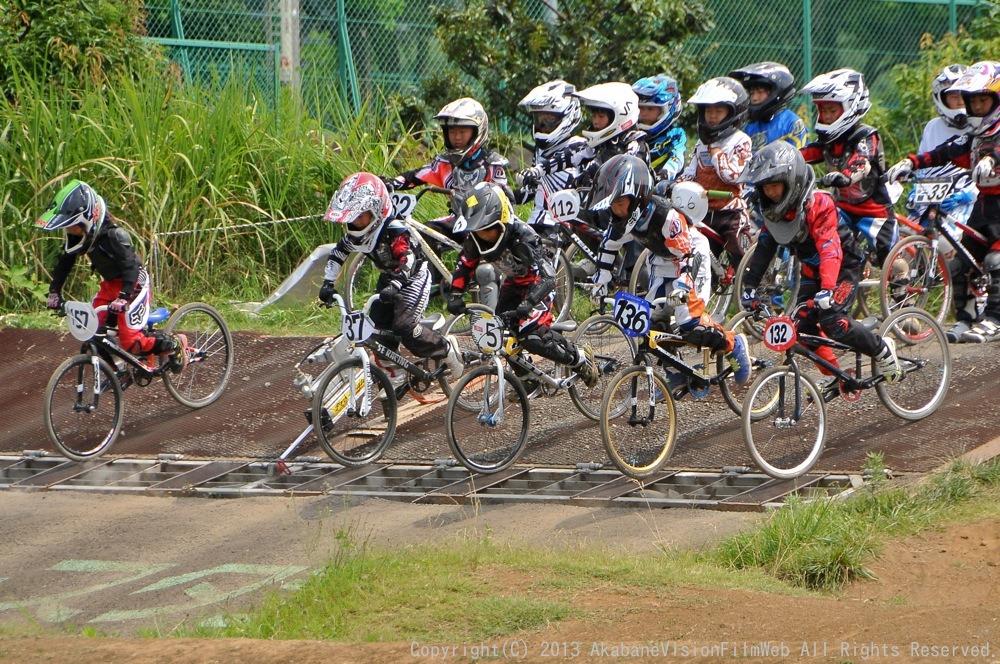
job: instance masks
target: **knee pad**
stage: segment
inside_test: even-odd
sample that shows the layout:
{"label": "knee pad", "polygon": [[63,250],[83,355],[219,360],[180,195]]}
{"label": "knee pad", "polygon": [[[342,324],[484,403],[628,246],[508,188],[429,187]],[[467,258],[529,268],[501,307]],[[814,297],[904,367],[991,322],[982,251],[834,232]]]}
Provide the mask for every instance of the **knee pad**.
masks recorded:
{"label": "knee pad", "polygon": [[724,348],[726,339],[723,330],[716,327],[711,327],[699,324],[696,320],[694,325],[686,328],[681,327],[681,336],[688,342],[714,351]]}
{"label": "knee pad", "polygon": [[983,263],[984,271],[990,274],[991,278],[996,278],[996,276],[1000,276],[1000,260],[1000,251],[990,251],[986,256]]}

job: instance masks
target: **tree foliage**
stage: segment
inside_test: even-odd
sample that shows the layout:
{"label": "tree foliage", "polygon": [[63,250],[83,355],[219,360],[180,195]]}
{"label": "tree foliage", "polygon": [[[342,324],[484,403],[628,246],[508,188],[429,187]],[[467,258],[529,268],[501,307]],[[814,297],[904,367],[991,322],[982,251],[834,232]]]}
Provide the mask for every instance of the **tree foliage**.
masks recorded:
{"label": "tree foliage", "polygon": [[20,68],[43,78],[68,76],[78,82],[99,82],[113,72],[131,70],[152,59],[155,52],[140,39],[143,34],[142,0],[11,0],[0,5],[0,87],[10,95],[11,79]]}
{"label": "tree foliage", "polygon": [[570,0],[561,2],[532,0],[468,0],[460,10],[451,4],[435,6],[433,13],[436,29],[451,68],[424,83],[424,101],[435,110],[457,96],[446,91],[464,89],[462,78],[473,81],[481,91],[481,100],[491,113],[502,118],[517,118],[517,103],[533,86],[560,77],[582,88],[605,81],[632,81],[664,71],[680,80],[682,89],[694,89],[700,83],[698,62],[681,47],[686,38],[709,31],[713,24],[701,0]]}
{"label": "tree foliage", "polygon": [[932,82],[945,66],[953,64],[970,65],[981,60],[996,60],[1000,51],[1000,5],[991,5],[975,20],[970,24],[969,29],[959,28],[957,34],[948,33],[938,40],[928,33],[924,35],[920,44],[920,56],[916,62],[896,65],[892,70],[894,104],[884,112],[884,117],[889,131],[881,132],[889,138],[892,153],[904,154],[915,150],[919,144],[923,128],[927,121],[937,115],[931,97]]}

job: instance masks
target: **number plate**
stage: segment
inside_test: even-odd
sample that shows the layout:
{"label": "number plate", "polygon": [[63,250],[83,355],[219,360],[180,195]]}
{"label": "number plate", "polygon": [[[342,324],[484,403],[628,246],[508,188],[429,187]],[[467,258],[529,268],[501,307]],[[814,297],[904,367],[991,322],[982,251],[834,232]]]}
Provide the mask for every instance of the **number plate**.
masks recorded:
{"label": "number plate", "polygon": [[627,336],[634,337],[641,337],[649,332],[651,319],[651,306],[649,302],[642,298],[626,292],[618,292],[615,297],[613,312],[614,318]]}
{"label": "number plate", "polygon": [[472,328],[472,335],[477,345],[484,353],[491,354],[495,353],[501,349],[503,341],[502,327],[498,320],[493,315],[484,313],[477,318],[473,323]]}
{"label": "number plate", "polygon": [[925,181],[923,182],[917,182],[915,186],[914,202],[918,205],[924,205],[940,203],[946,199],[952,190],[952,181]]}
{"label": "number plate", "polygon": [[548,208],[553,217],[560,222],[569,222],[577,219],[580,212],[581,206],[579,193],[574,189],[567,189],[554,192],[548,199]]}
{"label": "number plate", "polygon": [[763,338],[766,347],[777,352],[783,352],[789,349],[795,344],[797,336],[795,325],[791,318],[783,316],[771,318],[764,328]]}
{"label": "number plate", "polygon": [[415,207],[417,198],[411,194],[392,192],[391,198],[394,208],[394,217],[399,218],[403,218],[410,215]]}
{"label": "number plate", "polygon": [[365,341],[373,334],[375,327],[373,322],[365,312],[356,311],[354,312],[345,313],[342,320],[342,332],[346,338],[352,342],[357,343]]}
{"label": "number plate", "polygon": [[66,321],[69,330],[73,337],[81,341],[88,341],[93,338],[96,333],[99,326],[98,317],[93,306],[89,303],[85,302],[74,302],[65,302]]}

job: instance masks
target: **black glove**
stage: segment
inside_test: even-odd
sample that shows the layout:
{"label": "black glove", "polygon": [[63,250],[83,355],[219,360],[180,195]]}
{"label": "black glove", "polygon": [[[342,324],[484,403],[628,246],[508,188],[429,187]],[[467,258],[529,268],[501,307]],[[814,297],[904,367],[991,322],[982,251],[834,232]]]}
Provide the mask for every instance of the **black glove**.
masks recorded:
{"label": "black glove", "polygon": [[321,301],[326,304],[329,305],[333,303],[333,299],[336,294],[335,283],[330,280],[325,280],[320,288],[318,296]]}
{"label": "black glove", "polygon": [[454,315],[460,315],[466,312],[467,307],[461,294],[452,294],[447,301],[447,308],[449,312]]}
{"label": "black glove", "polygon": [[379,176],[379,178],[384,184],[389,192],[391,193],[397,188],[403,184],[403,183],[399,177]]}
{"label": "black glove", "polygon": [[573,153],[568,149],[557,150],[557,151],[545,161],[544,166],[546,172],[553,173],[565,170],[573,166]]}
{"label": "black glove", "polygon": [[394,301],[400,290],[400,286],[397,282],[393,281],[379,292],[379,298],[382,303],[389,304]]}
{"label": "black glove", "polygon": [[851,183],[851,179],[842,173],[834,171],[834,172],[828,173],[821,178],[820,185],[824,187],[841,188],[848,187]]}
{"label": "black glove", "polygon": [[516,314],[519,320],[527,319],[530,315],[536,304],[526,301],[522,301],[515,310],[515,314]]}

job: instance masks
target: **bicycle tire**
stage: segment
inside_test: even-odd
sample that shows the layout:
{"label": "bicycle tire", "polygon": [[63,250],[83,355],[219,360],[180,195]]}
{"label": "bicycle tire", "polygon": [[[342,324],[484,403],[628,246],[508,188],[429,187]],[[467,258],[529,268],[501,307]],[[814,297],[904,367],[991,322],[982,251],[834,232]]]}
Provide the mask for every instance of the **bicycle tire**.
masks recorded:
{"label": "bicycle tire", "polygon": [[371,409],[364,420],[349,410],[349,381],[353,381],[356,387],[360,381],[362,390],[370,387],[364,383],[362,359],[352,358],[329,368],[318,378],[312,404],[312,421],[317,438],[321,446],[330,457],[343,465],[353,467],[364,466],[380,458],[391,443],[395,432],[397,413],[397,403],[395,393],[389,377],[373,362],[368,365],[373,382],[378,386],[378,391],[371,400]]}
{"label": "bicycle tire", "polygon": [[[472,320],[478,314],[484,313],[493,314],[493,310],[485,305],[477,304],[468,304],[465,313],[450,316],[446,322],[442,332],[445,336],[452,335],[458,340],[461,351],[464,357],[477,359],[466,362],[465,373],[480,366],[482,362],[482,354],[472,336],[471,331]],[[454,386],[461,377],[456,378],[442,375],[438,380],[442,390],[448,398],[454,392]],[[467,410],[472,409],[472,405],[460,401],[460,405]]]}
{"label": "bicycle tire", "polygon": [[[950,310],[952,297],[952,286],[951,275],[946,261],[940,252],[936,252],[936,260],[932,260],[932,247],[930,239],[922,235],[907,237],[896,243],[887,255],[886,263],[891,269],[883,269],[880,279],[880,292],[882,311],[887,314],[906,307],[916,307],[927,311],[940,324],[944,323]],[[907,265],[908,270],[902,273],[896,267],[897,259]]]}
{"label": "bicycle tire", "polygon": [[[950,385],[951,369],[950,350],[945,333],[934,317],[925,311],[915,308],[904,308],[896,311],[883,322],[879,330],[883,337],[890,335],[896,340],[897,355],[904,374],[903,378],[894,383],[878,382],[875,386],[877,394],[885,407],[896,416],[906,420],[920,420],[935,412],[945,400]],[[875,371],[875,360],[871,368]]]}
{"label": "bicycle tire", "polygon": [[[792,479],[807,473],[815,464],[824,450],[826,434],[826,408],[820,390],[809,376],[788,365],[771,367],[759,376],[749,388],[741,417],[741,426],[745,447],[756,465],[766,474],[777,479]],[[754,405],[759,400],[761,405]]]}
{"label": "bicycle tire", "polygon": [[601,421],[601,403],[610,378],[622,368],[633,364],[636,352],[635,342],[622,331],[611,315],[594,315],[582,322],[573,333],[571,340],[577,346],[589,345],[593,348],[599,374],[598,381],[594,387],[587,388],[581,380],[576,381],[569,389],[569,395],[575,407],[586,417],[594,421]]}
{"label": "bicycle tire", "polygon": [[186,336],[189,356],[186,366],[178,374],[168,370],[163,375],[166,389],[175,400],[190,408],[202,408],[216,401],[224,391],[231,376],[234,362],[234,350],[232,337],[227,325],[219,312],[208,304],[195,302],[183,305],[170,316],[163,329],[165,334],[181,333]]}
{"label": "bicycle tire", "polygon": [[[676,406],[663,373],[654,369],[648,374],[645,366],[633,365],[624,368],[612,377],[601,402],[601,436],[608,457],[619,471],[632,478],[641,479],[660,471],[672,454],[677,440],[677,419]],[[654,404],[650,406],[650,389],[656,394]]]}
{"label": "bicycle tire", "polygon": [[[528,396],[521,381],[509,370],[503,370],[505,385],[503,420],[500,424],[491,408],[497,405],[497,387],[499,380],[496,364],[491,363],[465,373],[455,386],[445,410],[445,428],[448,444],[455,457],[469,472],[487,474],[507,469],[516,461],[525,447],[530,426],[531,410]],[[501,428],[511,439],[498,444],[498,433]],[[472,410],[458,404],[460,395],[466,402],[473,405]]]}
{"label": "bicycle tire", "polygon": [[[744,311],[731,318],[725,325],[725,329],[744,334],[748,344],[748,350],[751,360],[753,374],[759,374],[771,367],[782,364],[784,355],[767,348],[763,341],[763,328],[766,321],[755,319],[752,313]],[[731,377],[718,384],[723,397],[727,405],[737,416],[741,416],[746,396],[752,381],[740,385]],[[716,359],[716,372],[720,373],[728,361],[722,353],[718,353]]]}
{"label": "bicycle tire", "polygon": [[572,317],[572,308],[575,290],[575,284],[572,266],[564,252],[554,248],[555,258],[556,284],[554,301],[552,309],[556,321],[563,321]]}
{"label": "bicycle tire", "polygon": [[[67,359],[55,370],[46,387],[43,399],[43,418],[48,436],[57,449],[67,458],[79,462],[95,459],[106,453],[114,444],[122,430],[123,412],[122,387],[115,373],[115,368],[103,359],[81,354]],[[94,358],[101,376],[101,390],[95,395]],[[111,398],[110,407],[106,407],[108,394]],[[105,417],[110,419],[103,423]]]}

